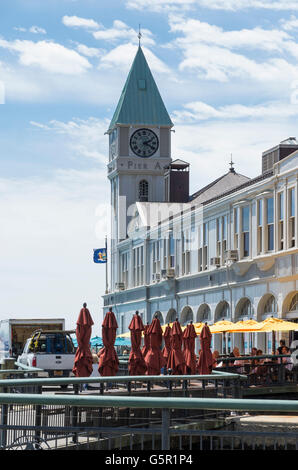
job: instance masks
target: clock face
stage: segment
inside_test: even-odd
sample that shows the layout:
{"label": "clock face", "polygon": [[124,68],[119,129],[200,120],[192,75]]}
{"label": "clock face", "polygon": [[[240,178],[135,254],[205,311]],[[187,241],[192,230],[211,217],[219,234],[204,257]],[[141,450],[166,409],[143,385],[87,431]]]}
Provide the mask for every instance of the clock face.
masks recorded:
{"label": "clock face", "polygon": [[130,147],[134,154],[138,156],[143,158],[147,158],[155,154],[158,149],[159,145],[158,137],[152,130],[146,129],[137,129],[132,135],[130,141]]}

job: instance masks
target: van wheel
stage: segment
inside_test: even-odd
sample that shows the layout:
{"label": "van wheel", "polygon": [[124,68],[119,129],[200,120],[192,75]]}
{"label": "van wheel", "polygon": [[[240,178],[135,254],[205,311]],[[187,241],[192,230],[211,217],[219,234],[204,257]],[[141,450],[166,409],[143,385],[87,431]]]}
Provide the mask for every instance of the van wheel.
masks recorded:
{"label": "van wheel", "polygon": [[60,386],[62,390],[66,390],[68,386],[68,384],[65,384]]}

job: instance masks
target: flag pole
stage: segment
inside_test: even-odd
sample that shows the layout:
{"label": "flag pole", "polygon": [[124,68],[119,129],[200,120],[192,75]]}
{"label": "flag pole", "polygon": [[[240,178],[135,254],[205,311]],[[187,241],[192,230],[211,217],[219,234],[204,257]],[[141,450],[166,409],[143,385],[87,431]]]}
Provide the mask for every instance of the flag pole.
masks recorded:
{"label": "flag pole", "polygon": [[107,236],[105,236],[105,241],[106,257],[106,287],[105,294],[109,293],[108,292],[108,264],[107,260],[108,262],[107,246]]}

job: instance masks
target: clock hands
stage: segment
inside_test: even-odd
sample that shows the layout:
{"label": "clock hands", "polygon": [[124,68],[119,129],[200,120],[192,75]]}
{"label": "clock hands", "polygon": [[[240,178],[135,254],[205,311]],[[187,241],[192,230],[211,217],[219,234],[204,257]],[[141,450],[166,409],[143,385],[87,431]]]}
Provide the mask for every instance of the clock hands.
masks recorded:
{"label": "clock hands", "polygon": [[149,147],[153,150],[156,150],[154,149],[156,148],[149,144],[151,143],[154,138],[149,139],[151,140],[143,141],[143,145],[145,145]]}
{"label": "clock hands", "polygon": [[154,138],[153,136],[151,139],[143,142],[144,145],[148,145],[151,141],[152,143],[152,141]]}

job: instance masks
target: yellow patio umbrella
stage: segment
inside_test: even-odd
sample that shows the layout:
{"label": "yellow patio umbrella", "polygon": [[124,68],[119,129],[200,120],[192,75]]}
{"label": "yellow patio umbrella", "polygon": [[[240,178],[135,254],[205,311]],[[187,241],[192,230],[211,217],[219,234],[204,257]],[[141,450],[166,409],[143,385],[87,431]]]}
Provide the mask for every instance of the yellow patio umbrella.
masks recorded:
{"label": "yellow patio umbrella", "polygon": [[274,354],[276,350],[275,347],[275,333],[279,331],[285,331],[298,330],[298,326],[296,323],[287,321],[279,318],[269,317],[270,318],[266,318],[262,323],[261,321],[261,328],[257,331],[262,332],[272,332],[272,351]]}
{"label": "yellow patio umbrella", "polygon": [[[162,332],[164,333],[166,328],[167,328],[168,324],[172,329],[173,323],[173,322],[169,323],[165,324],[167,325],[162,325],[161,328],[162,328]],[[181,326],[182,331],[185,331],[183,330],[187,327],[185,326]]]}
{"label": "yellow patio umbrella", "polygon": [[296,323],[287,321],[279,318],[270,317],[261,322],[260,324],[261,328],[257,331],[264,332],[281,331],[285,331],[298,330],[298,324]]}
{"label": "yellow patio umbrella", "polygon": [[166,324],[161,326],[163,334],[165,332],[165,328],[166,329],[168,325],[172,328],[173,322],[169,323]]}
{"label": "yellow patio umbrella", "polygon": [[226,332],[229,332],[230,330],[234,325],[234,323],[228,320],[220,320],[210,327],[210,330],[212,334],[216,334],[221,333],[223,334],[223,344],[224,344],[223,348],[224,354],[227,354],[227,347]]}
{"label": "yellow patio umbrella", "polygon": [[235,324],[233,322],[226,320],[223,320],[216,322],[214,325],[210,326],[210,329],[211,333],[215,334],[218,333],[222,333],[229,332],[232,327],[234,327]]}
{"label": "yellow patio umbrella", "polygon": [[130,338],[130,330],[129,332],[120,334],[121,335],[117,335],[117,338]]}
{"label": "yellow patio umbrella", "polygon": [[249,333],[249,343],[252,344],[252,333],[257,332],[259,331],[262,325],[258,322],[256,320],[250,319],[248,320],[241,320],[235,323],[228,331],[231,333],[240,333],[244,334],[245,333]]}
{"label": "yellow patio umbrella", "polygon": [[258,322],[255,320],[249,319],[251,320],[242,320],[235,323],[231,327],[228,331],[232,333],[243,332],[255,332],[259,331],[262,327],[262,323]]}
{"label": "yellow patio umbrella", "polygon": [[200,334],[202,329],[205,324],[206,323],[200,322],[196,322],[198,323],[194,323],[194,326],[196,334],[198,335]]}

